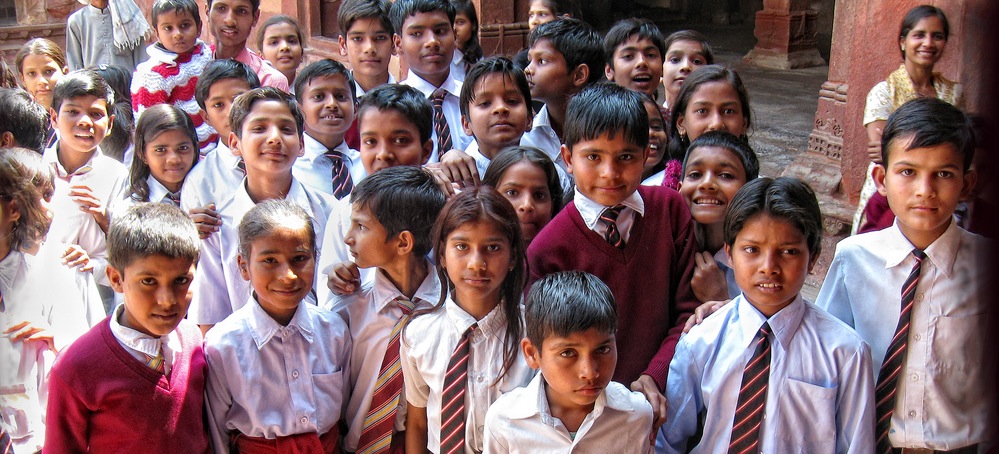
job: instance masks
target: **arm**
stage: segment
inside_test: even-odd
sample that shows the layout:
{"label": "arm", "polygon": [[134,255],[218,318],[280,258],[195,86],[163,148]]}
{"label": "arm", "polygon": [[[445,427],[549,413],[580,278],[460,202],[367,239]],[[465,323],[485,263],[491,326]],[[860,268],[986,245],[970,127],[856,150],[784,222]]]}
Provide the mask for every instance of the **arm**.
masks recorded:
{"label": "arm", "polygon": [[478,186],[480,180],[475,160],[470,156],[461,150],[453,149],[443,154],[439,160],[440,169],[450,183],[455,183],[461,188]]}
{"label": "arm", "polygon": [[503,436],[506,431],[506,427],[499,427],[504,424],[496,415],[496,411],[487,411],[485,422],[484,436],[483,445],[485,454],[503,454],[511,452],[508,440]]}
{"label": "arm", "polygon": [[89,419],[90,411],[81,398],[70,385],[63,381],[58,371],[54,371],[50,373],[48,384],[49,389],[45,433],[46,438],[45,453],[66,453],[87,452],[88,448]]}
{"label": "arm", "polygon": [[411,404],[407,404],[405,447],[405,453],[426,453],[430,451],[427,449],[428,437],[427,432],[428,428],[427,417],[427,411],[425,407],[418,407]]}
{"label": "arm", "polygon": [[666,453],[672,453],[687,452],[688,440],[697,432],[698,416],[704,409],[701,401],[700,384],[700,372],[696,369],[688,342],[680,341],[676,348],[675,360],[671,362],[666,387],[666,396],[668,412],[667,417],[667,424],[663,426],[663,434],[666,440]]}
{"label": "arm", "polygon": [[78,15],[82,14],[82,9],[71,15],[68,21],[66,31],[66,47],[65,51],[67,66],[70,71],[76,70],[84,68],[82,49],[81,43],[82,37],[82,33],[80,21],[81,17]]}
{"label": "arm", "polygon": [[229,432],[226,426],[226,415],[232,405],[232,396],[227,381],[221,356],[218,350],[205,344],[205,358],[208,365],[208,372],[205,387],[205,401],[208,424],[208,429],[215,453],[227,454],[230,449]]}
{"label": "arm", "polygon": [[837,397],[838,402],[836,418],[837,422],[837,439],[836,452],[862,453],[875,444],[875,412],[874,391],[875,385],[870,348],[864,342],[843,367]]}
{"label": "arm", "polygon": [[188,312],[188,318],[199,325],[212,325],[220,321],[231,312],[232,306],[229,299],[222,262],[220,238],[221,232],[202,241],[201,252],[193,285],[193,296],[191,305]]}
{"label": "arm", "polygon": [[691,285],[692,290],[699,301],[703,302],[727,300],[729,296],[727,282],[725,274],[718,266],[713,255],[709,252],[702,251],[694,254],[695,265]]}
{"label": "arm", "polygon": [[407,453],[428,453],[428,434],[429,426],[427,414],[427,404],[430,393],[430,389],[419,369],[410,351],[412,345],[408,330],[411,326],[406,326],[400,334],[400,360],[404,381],[404,392],[407,402],[406,428],[405,443]]}
{"label": "arm", "polygon": [[837,246],[834,256],[815,302],[816,305],[851,327],[855,327],[851,301],[847,284],[849,276],[847,274],[849,267],[844,258],[841,247]]}
{"label": "arm", "polygon": [[884,126],[887,122],[884,120],[877,120],[865,125],[868,138],[867,150],[870,160],[875,163],[880,163],[882,159],[881,154],[881,140]]}

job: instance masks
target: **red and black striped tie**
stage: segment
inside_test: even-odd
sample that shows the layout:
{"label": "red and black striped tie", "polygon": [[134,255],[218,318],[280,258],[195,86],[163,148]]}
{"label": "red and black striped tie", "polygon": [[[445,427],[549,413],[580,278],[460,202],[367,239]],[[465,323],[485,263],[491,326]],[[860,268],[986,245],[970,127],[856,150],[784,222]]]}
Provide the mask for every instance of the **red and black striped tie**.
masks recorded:
{"label": "red and black striped tie", "polygon": [[341,152],[331,149],[323,154],[332,162],[332,186],[333,190],[332,195],[338,199],[341,199],[350,194],[353,188],[353,184],[349,170],[344,162]]}
{"label": "red and black striped tie", "polygon": [[601,213],[599,218],[607,227],[604,237],[608,243],[617,248],[622,249],[626,246],[617,224],[617,220],[621,212],[625,207],[622,205],[617,205],[606,209]]}
{"label": "red and black striped tie", "polygon": [[911,311],[913,304],[915,292],[918,283],[922,261],[926,256],[923,251],[916,249],[912,252],[915,259],[915,263],[901,290],[901,308],[898,322],[894,336],[886,352],[885,357],[879,372],[875,389],[876,409],[876,453],[892,453],[892,447],[888,436],[896,400],[896,388],[905,357],[910,326]]}
{"label": "red and black striped tie", "polygon": [[442,156],[453,148],[449,125],[443,111],[443,103],[447,93],[442,87],[433,92],[430,98],[434,112],[434,130],[437,134],[438,155]]}
{"label": "red and black striped tie", "polygon": [[467,379],[467,371],[470,348],[470,339],[473,331],[477,328],[477,324],[472,324],[462,335],[450,359],[443,384],[441,412],[440,454],[451,454],[463,452],[465,443],[465,428],[466,424],[465,409],[465,399]]}
{"label": "red and black striped tie", "polygon": [[742,453],[759,452],[759,436],[766,404],[771,360],[771,346],[769,338],[772,333],[770,326],[765,322],[755,337],[756,343],[754,354],[745,367],[730,440],[729,453]]}

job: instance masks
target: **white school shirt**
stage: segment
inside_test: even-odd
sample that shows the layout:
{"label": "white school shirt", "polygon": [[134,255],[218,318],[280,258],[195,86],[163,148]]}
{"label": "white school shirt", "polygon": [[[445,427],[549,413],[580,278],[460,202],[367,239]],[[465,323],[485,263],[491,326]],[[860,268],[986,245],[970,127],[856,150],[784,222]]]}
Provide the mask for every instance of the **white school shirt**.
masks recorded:
{"label": "white school shirt", "polygon": [[227,453],[231,432],[271,439],[278,437],[308,433],[324,434],[333,429],[343,415],[343,410],[349,391],[344,371],[349,369],[351,339],[345,323],[338,315],[302,301],[287,326],[282,326],[267,314],[256,301],[250,298],[246,304],[207,333],[204,346],[208,369],[206,385],[206,403],[210,433],[216,453]]}
{"label": "white school shirt", "polygon": [[[203,240],[199,262],[193,285],[194,296],[187,317],[199,325],[210,325],[218,323],[244,305],[250,297],[252,288],[249,282],[243,279],[238,269],[237,258],[239,249],[238,226],[243,217],[255,204],[247,192],[244,180],[233,196],[218,206],[217,210],[222,221],[219,232]],[[308,188],[293,177],[289,192],[285,199],[301,206],[311,216],[317,239],[317,249],[322,250],[322,240],[334,202],[332,197]],[[320,284],[318,279],[313,288]]]}
{"label": "white school shirt", "polygon": [[793,302],[768,319],[740,295],[681,337],[670,365],[666,388],[667,422],[662,428],[667,442],[666,452],[686,452],[688,440],[697,430],[699,421],[704,421],[703,434],[692,453],[726,452],[728,448],[745,367],[755,352],[757,334],[765,321],[772,327],[769,384],[760,435],[760,453],[806,452],[870,453],[874,445],[874,384],[869,347],[852,329],[798,295]]}
{"label": "white school shirt", "polygon": [[[463,83],[455,79],[451,72],[440,87],[436,87],[410,71],[408,77],[400,83],[417,89],[429,99],[435,90],[442,88],[447,91],[442,107],[443,112],[450,130],[453,148],[464,151],[472,140],[471,136],[467,135],[462,128],[460,106],[460,94]],[[433,150],[429,159],[428,163],[434,163],[439,162],[439,157],[450,150],[437,150],[437,137],[436,130],[432,127],[432,134]]]}
{"label": "white school shirt", "polygon": [[464,53],[456,47],[453,52],[453,57],[450,66],[450,72],[456,80],[463,83],[466,77],[465,62],[463,61],[464,57]]}
{"label": "white school shirt", "polygon": [[[292,169],[294,177],[313,189],[331,196],[333,192],[332,177],[332,161],[323,154],[328,151],[327,147],[307,134],[304,134],[304,155],[297,158]],[[349,172],[355,187],[366,175],[359,152],[349,148],[344,140],[333,149],[339,151],[343,157],[343,161]]]}
{"label": "white school shirt", "polygon": [[[993,391],[984,369],[986,346],[991,337],[987,333],[987,318],[996,314],[985,287],[991,277],[987,257],[996,243],[960,228],[952,221],[947,230],[926,249],[911,315],[908,345],[903,369],[897,383],[896,402],[888,435],[893,446],[949,450],[985,441],[990,430],[988,417]],[[872,377],[876,378],[896,328],[901,306],[901,288],[916,261],[911,253],[914,248],[901,232],[896,221],[890,228],[849,237],[839,243],[816,303],[855,329],[871,346],[874,366]]]}
{"label": "white school shirt", "polygon": [[[359,102],[361,98],[367,93],[360,84],[356,82],[355,78],[355,99]],[[388,80],[386,84],[396,84],[397,82],[394,76],[390,72],[389,75]],[[350,73],[353,75],[353,72]]]}
{"label": "white school shirt", "polygon": [[179,337],[175,330],[164,336],[152,336],[123,325],[120,320],[124,316],[125,304],[119,304],[113,311],[110,320],[110,329],[113,336],[126,352],[142,363],[146,362],[144,355],[155,356],[161,353],[164,359],[164,374],[169,376],[171,368],[182,349]]}
{"label": "white school shirt", "polygon": [[[137,201],[132,197],[131,186],[128,182],[124,187],[122,193],[118,195],[108,208],[108,219],[112,220],[119,216],[123,215],[130,207],[140,202]],[[151,175],[146,178],[148,190],[149,202],[174,204],[168,196],[170,191]]]}
{"label": "white school shirt", "polygon": [[[599,220],[601,214],[605,209],[609,208],[595,202],[584,195],[579,191],[575,191],[574,200],[576,208],[587,227],[602,237],[606,236],[607,225]],[[636,214],[643,217],[645,208],[644,201],[637,190],[620,203],[625,207],[621,210],[616,222],[617,228],[626,244],[630,237],[630,230],[634,223]]]}
{"label": "white school shirt", "polygon": [[486,416],[485,454],[517,453],[530,454],[550,454],[573,453],[581,454],[628,453],[653,453],[649,438],[653,425],[653,414],[651,406],[643,394],[630,391],[620,383],[610,382],[597,399],[592,410],[584,419],[574,436],[558,418],[552,415],[547,396],[547,388],[542,373],[538,373],[526,387],[516,389],[500,397],[489,409]]}
{"label": "white school shirt", "polygon": [[[426,409],[428,422],[428,449],[435,454],[440,451],[441,401],[445,375],[452,354],[462,335],[476,320],[448,297],[443,307],[431,313],[413,318],[404,331],[400,348],[406,398],[409,404]],[[498,384],[493,385],[501,371],[505,345],[506,319],[501,307],[498,306],[481,320],[471,336],[467,375],[467,387],[465,396],[466,434],[465,453],[470,454],[483,451],[485,415],[488,408],[500,395],[528,384],[535,371],[528,366],[519,348],[509,371]]]}
{"label": "white school shirt", "polygon": [[483,155],[480,151],[476,140],[473,138],[469,145],[463,152],[474,159],[477,171],[480,179],[484,176],[487,169],[491,161],[491,159]]}
{"label": "white school shirt", "polygon": [[[347,321],[352,339],[350,378],[351,394],[346,409],[346,420],[349,429],[344,440],[346,452],[357,451],[357,446],[376,386],[382,362],[395,324],[402,316],[402,310],[394,300],[404,297],[382,271],[375,270],[372,281],[363,285],[359,291],[344,297],[338,297],[331,309]],[[428,274],[416,291],[412,300],[416,305],[416,309],[428,309],[439,302],[441,286],[433,265],[425,259]],[[395,431],[405,430],[406,398],[403,390],[395,418],[394,427]]]}
{"label": "white school shirt", "polygon": [[662,186],[665,178],[665,169],[654,174],[643,180],[641,184],[644,186]]}
{"label": "white school shirt", "polygon": [[539,149],[549,156],[556,165],[562,168],[563,171],[567,171],[566,162],[562,159],[561,152],[562,141],[551,126],[551,121],[547,106],[545,104],[534,117],[531,130],[523,135],[521,141],[521,145],[534,147]]}
{"label": "white school shirt", "polygon": [[181,193],[181,209],[188,214],[192,208],[198,208],[213,203],[217,204],[215,208],[235,193],[245,177],[245,173],[237,167],[242,158],[234,155],[231,151],[221,140],[217,146],[204,157],[198,164],[193,167],[186,177]]}

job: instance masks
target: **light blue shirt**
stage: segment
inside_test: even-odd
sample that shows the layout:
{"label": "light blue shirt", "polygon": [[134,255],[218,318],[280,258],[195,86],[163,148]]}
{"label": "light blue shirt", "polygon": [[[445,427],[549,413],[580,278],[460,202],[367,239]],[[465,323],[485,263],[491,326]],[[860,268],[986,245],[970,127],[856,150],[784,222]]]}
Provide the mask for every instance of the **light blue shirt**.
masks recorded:
{"label": "light blue shirt", "polygon": [[806,452],[811,453],[872,453],[874,446],[874,382],[869,348],[852,329],[799,296],[790,304],[768,320],[741,295],[680,338],[670,368],[666,390],[668,405],[667,424],[662,427],[667,443],[666,452],[685,452],[689,438],[695,434],[700,420],[704,425],[701,440],[691,453],[725,452],[728,448],[744,370],[755,351],[754,338],[764,322],[768,322],[774,333],[771,343],[771,364],[768,395],[760,437],[760,451],[767,453]]}

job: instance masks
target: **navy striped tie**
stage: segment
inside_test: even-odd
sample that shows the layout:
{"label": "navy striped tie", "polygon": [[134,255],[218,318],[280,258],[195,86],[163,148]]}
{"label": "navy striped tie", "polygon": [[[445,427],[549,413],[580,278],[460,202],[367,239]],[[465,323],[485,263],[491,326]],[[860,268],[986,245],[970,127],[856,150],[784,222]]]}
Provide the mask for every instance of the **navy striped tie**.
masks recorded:
{"label": "navy striped tie", "polygon": [[332,186],[333,190],[332,195],[338,199],[341,199],[350,194],[353,188],[353,184],[349,170],[344,162],[341,152],[331,149],[323,154],[332,162]]}
{"label": "navy striped tie", "polygon": [[472,324],[462,335],[450,359],[443,384],[441,412],[440,454],[450,454],[463,452],[465,443],[465,399],[467,380],[467,371],[470,349],[470,339],[473,331],[477,328],[477,324]]}
{"label": "navy striped tie", "polygon": [[769,337],[772,333],[770,326],[765,322],[755,337],[756,341],[756,347],[753,356],[745,367],[730,440],[729,453],[738,453],[759,452],[759,436],[766,404],[771,360],[771,346]]}
{"label": "navy striped tie", "polygon": [[617,220],[621,212],[625,207],[622,205],[617,205],[606,209],[601,214],[599,218],[607,227],[606,232],[604,236],[607,242],[618,249],[622,249],[626,246],[617,224]]}
{"label": "navy striped tie", "polygon": [[443,112],[443,103],[447,93],[442,87],[433,92],[430,98],[434,112],[434,130],[437,134],[438,155],[441,156],[452,149],[452,140],[448,122]]}

